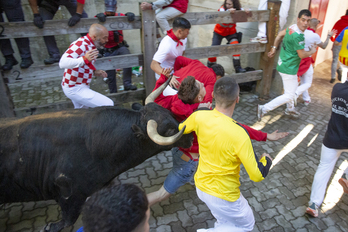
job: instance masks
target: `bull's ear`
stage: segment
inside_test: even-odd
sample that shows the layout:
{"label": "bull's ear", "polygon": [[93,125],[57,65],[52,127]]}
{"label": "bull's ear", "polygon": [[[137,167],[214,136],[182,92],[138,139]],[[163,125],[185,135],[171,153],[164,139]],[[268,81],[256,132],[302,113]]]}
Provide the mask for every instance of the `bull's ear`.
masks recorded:
{"label": "bull's ear", "polygon": [[146,136],[142,129],[138,126],[139,125],[134,124],[132,125],[132,129],[136,137],[140,139],[144,139]]}
{"label": "bull's ear", "polygon": [[63,174],[60,174],[56,180],[55,179],[55,184],[59,187],[61,196],[66,199],[68,199],[72,194],[72,183],[71,179],[67,177]]}

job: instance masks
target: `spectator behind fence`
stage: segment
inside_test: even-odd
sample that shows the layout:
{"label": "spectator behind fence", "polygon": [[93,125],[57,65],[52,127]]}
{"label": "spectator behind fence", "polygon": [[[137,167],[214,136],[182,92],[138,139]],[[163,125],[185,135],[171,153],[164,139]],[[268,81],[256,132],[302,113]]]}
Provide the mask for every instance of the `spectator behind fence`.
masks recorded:
{"label": "spectator behind fence", "polygon": [[[242,38],[242,33],[240,32],[237,33],[236,28],[236,24],[234,23],[218,23],[220,24],[216,24],[214,29],[212,42],[212,46],[219,45],[221,44],[223,38],[226,38],[227,42],[227,44],[237,44],[241,42]],[[237,10],[242,10],[239,0],[225,0],[223,5],[222,5],[218,11],[228,11],[232,14]],[[236,73],[243,73],[247,71],[241,67],[240,60],[240,54],[235,54],[237,55],[233,55],[233,64]],[[216,64],[217,57],[209,57],[208,60],[207,66],[210,67],[214,64]],[[246,10],[247,13],[249,13],[249,10]]]}
{"label": "spectator behind fence", "polygon": [[[156,12],[156,19],[163,33],[164,34],[168,34],[167,33],[171,28],[168,22],[168,20],[172,19],[178,16],[187,12],[188,4],[188,0],[157,0],[157,1],[149,3],[150,2],[142,2],[141,5],[141,9],[144,10],[155,10]],[[156,37],[159,37],[158,33]]]}
{"label": "spectator behind fence", "polygon": [[[100,50],[105,57],[130,54],[127,43],[124,39],[122,29],[117,31],[109,31],[108,41],[104,47],[104,49]],[[105,0],[105,13],[100,13],[96,16],[100,22],[105,22],[107,16],[127,16],[129,22],[134,21],[135,17],[133,13],[129,12],[125,14],[120,13],[116,13],[117,9],[117,0]],[[131,81],[132,73],[132,68],[123,68],[123,80],[124,90],[128,91],[129,90],[135,90],[138,88],[134,85],[132,85],[132,79]],[[115,69],[111,70],[107,70],[106,72],[108,76],[106,80],[109,87],[110,93],[116,93],[117,91],[116,70]]]}
{"label": "spectator behind fence", "polygon": [[99,54],[97,48],[102,49],[105,45],[107,43],[109,34],[106,28],[99,24],[92,24],[87,35],[78,39],[72,43],[62,57],[59,63],[60,68],[64,68],[65,69],[62,82],[62,87],[63,91],[68,98],[72,100],[75,109],[78,108],[85,108],[101,106],[113,106],[114,104],[111,99],[95,91],[91,90],[89,85],[93,76],[105,78],[108,74],[102,70],[96,70],[94,63]]}
{"label": "spectator behind fence", "polygon": [[[38,28],[42,29],[44,26],[45,20],[52,20],[54,16],[58,10],[60,6],[65,6],[71,15],[72,17],[69,19],[68,24],[69,27],[75,26],[80,20],[82,18],[86,18],[88,17],[83,8],[84,8],[85,0],[28,0],[31,8],[34,15],[34,23]],[[44,41],[47,48],[49,54],[49,58],[43,60],[45,64],[51,64],[59,62],[60,58],[60,53],[54,36],[44,36]]]}
{"label": "spectator behind fence", "polygon": [[93,194],[85,203],[82,210],[82,221],[83,227],[76,232],[149,232],[149,223],[150,211],[148,207],[148,202],[145,194],[138,186],[131,184],[122,184],[116,185],[108,186]]}
{"label": "spectator behind fence", "polygon": [[[23,12],[20,0],[0,0],[0,22],[4,22],[2,12],[4,12],[9,22],[16,22],[25,21]],[[29,38],[16,38],[15,40],[22,60],[20,66],[20,67],[24,69],[30,67],[33,62],[31,55],[29,44]],[[2,67],[3,71],[11,70],[13,66],[18,64],[18,61],[13,57],[14,52],[9,39],[4,39],[0,41],[1,51],[5,58],[5,63]]]}
{"label": "spectator behind fence", "polygon": [[270,58],[274,56],[277,48],[283,40],[278,62],[277,70],[282,78],[284,93],[271,101],[264,105],[258,105],[257,112],[258,121],[260,121],[264,114],[284,104],[288,104],[284,114],[297,118],[301,115],[295,108],[294,103],[296,90],[298,86],[298,79],[297,74],[301,60],[302,59],[310,56],[316,52],[316,45],[311,46],[309,51],[305,51],[305,39],[304,32],[308,27],[309,22],[311,18],[311,12],[305,8],[299,12],[296,24],[291,25],[290,27],[280,31],[275,40],[270,52],[267,54]]}
{"label": "spectator behind fence", "polygon": [[[340,67],[338,69],[337,67],[338,63],[338,59],[339,53],[341,49],[341,45],[333,43],[332,50],[333,58],[332,56],[331,73],[331,78],[330,83],[334,83],[336,78],[336,71],[338,75],[338,80],[341,81],[341,79],[342,71]],[[331,37],[331,41],[334,42],[337,36],[341,33],[344,28],[348,26],[348,10],[347,10],[345,15],[341,17],[341,19],[336,22],[332,29],[333,30],[337,30],[337,34]]]}

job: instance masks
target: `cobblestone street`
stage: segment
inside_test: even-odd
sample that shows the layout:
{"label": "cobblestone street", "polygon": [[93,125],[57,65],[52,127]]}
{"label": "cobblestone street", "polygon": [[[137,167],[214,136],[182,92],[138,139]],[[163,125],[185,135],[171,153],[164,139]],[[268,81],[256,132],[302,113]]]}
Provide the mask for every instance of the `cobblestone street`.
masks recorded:
{"label": "cobblestone street", "polygon": [[[348,165],[346,152],[342,154],[336,165],[329,183],[326,197],[320,210],[318,218],[311,218],[304,214],[309,199],[312,181],[319,162],[322,142],[330,116],[331,108],[331,102],[330,97],[333,84],[329,83],[331,59],[315,67],[313,86],[309,89],[312,101],[308,106],[304,105],[301,96],[298,102],[297,108],[301,115],[297,120],[283,114],[285,106],[280,107],[264,116],[261,122],[257,122],[256,109],[258,104],[268,102],[259,100],[255,94],[241,94],[241,100],[234,112],[233,118],[239,122],[271,134],[275,130],[290,132],[289,136],[279,141],[253,142],[254,150],[258,156],[265,152],[270,154],[273,158],[273,167],[264,181],[257,183],[251,181],[244,168],[242,168],[240,177],[242,193],[252,207],[256,223],[253,231],[272,231],[276,232],[287,231],[309,232],[318,231],[334,232],[339,231],[348,231],[348,195],[344,194],[341,185],[337,182]],[[213,227],[215,220],[206,205],[198,199],[194,185],[187,184],[167,200],[155,205],[151,209],[150,227],[152,232],[194,232],[198,229]],[[0,207],[0,232],[21,231],[21,232],[40,231],[46,223],[56,221],[61,217],[60,209],[54,201],[7,204]],[[163,183],[172,166],[171,152],[163,152],[149,159],[142,164],[118,176],[116,181],[123,183],[133,183],[141,187],[148,193],[159,189]],[[59,86],[60,78],[55,86],[41,81],[42,85],[36,85],[36,89],[26,87],[28,92],[23,93],[24,86],[19,83],[10,84],[10,89],[13,95],[17,107],[23,107],[29,104],[47,104],[66,97]],[[38,95],[42,98],[43,91],[57,91],[57,97],[53,97],[47,94],[47,103],[37,103],[33,96]],[[74,232],[82,225],[80,217],[73,226],[62,230],[66,232]]]}

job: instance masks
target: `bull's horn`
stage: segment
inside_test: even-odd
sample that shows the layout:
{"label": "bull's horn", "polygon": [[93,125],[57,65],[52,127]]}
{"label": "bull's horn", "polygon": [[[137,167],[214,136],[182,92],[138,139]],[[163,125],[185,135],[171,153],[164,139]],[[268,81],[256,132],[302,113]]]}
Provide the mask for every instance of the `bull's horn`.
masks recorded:
{"label": "bull's horn", "polygon": [[156,121],[151,119],[151,120],[148,121],[147,126],[147,132],[151,140],[157,144],[165,146],[166,145],[170,145],[174,143],[180,139],[183,134],[185,130],[186,126],[183,127],[178,133],[174,135],[169,137],[165,137],[158,134],[157,129],[157,123]]}
{"label": "bull's horn", "polygon": [[168,78],[168,80],[155,90],[151,93],[148,96],[145,101],[145,105],[146,105],[151,102],[155,102],[153,101],[162,93],[169,83],[171,79],[171,78],[172,77]]}

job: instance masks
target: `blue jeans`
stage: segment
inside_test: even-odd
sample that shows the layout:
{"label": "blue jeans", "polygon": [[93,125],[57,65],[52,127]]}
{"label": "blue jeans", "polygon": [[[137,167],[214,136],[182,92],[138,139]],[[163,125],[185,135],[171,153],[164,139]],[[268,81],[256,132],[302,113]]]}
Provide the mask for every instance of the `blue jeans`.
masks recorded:
{"label": "blue jeans", "polygon": [[181,159],[183,152],[179,150],[180,149],[176,147],[171,150],[172,151],[173,159],[173,167],[172,169],[165,180],[163,185],[165,189],[168,193],[173,194],[182,186],[187,183],[193,178],[198,166],[198,161],[189,160],[188,162],[187,162]]}
{"label": "blue jeans", "polygon": [[[61,5],[65,6],[71,15],[75,15],[77,6],[77,1],[75,0],[60,0],[56,1],[48,0],[43,0],[40,5],[39,10],[39,12],[43,20],[52,20],[54,16],[58,10],[60,5]],[[56,58],[60,58],[60,53],[54,36],[44,36],[44,41],[48,51],[50,57]],[[88,16],[85,11],[83,11],[82,18],[88,18]]]}

